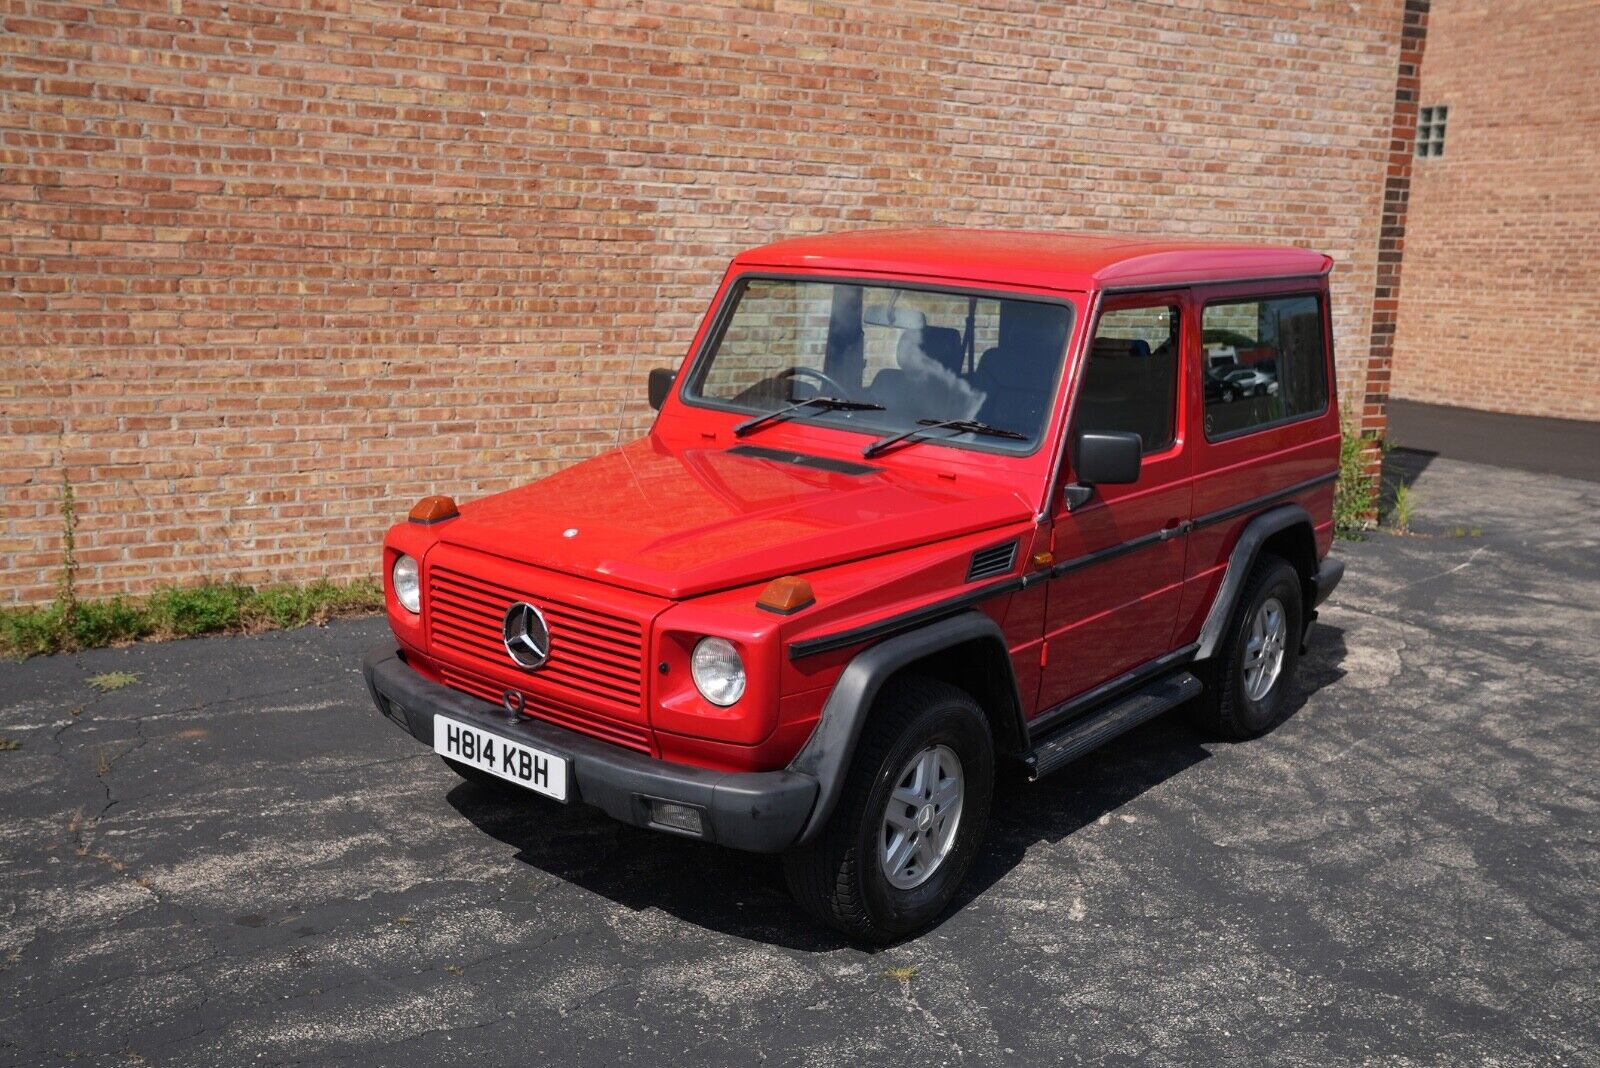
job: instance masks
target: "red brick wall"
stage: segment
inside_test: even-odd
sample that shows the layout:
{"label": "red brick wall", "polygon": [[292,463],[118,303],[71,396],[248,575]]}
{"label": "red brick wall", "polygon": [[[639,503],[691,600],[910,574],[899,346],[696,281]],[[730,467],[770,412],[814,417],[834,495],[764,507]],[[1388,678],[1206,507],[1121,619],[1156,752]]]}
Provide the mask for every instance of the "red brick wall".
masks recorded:
{"label": "red brick wall", "polygon": [[0,0],[0,441],[0,605],[48,599],[60,566],[62,475],[78,495],[79,591],[88,597],[213,576],[259,581],[373,574],[380,531],[426,491],[473,497],[533,478],[643,431],[645,369],[679,360],[724,263],[737,249],[788,234],[865,226],[938,224],[1177,233],[1290,241],[1333,253],[1344,393],[1358,392],[1366,347],[1401,28],[1400,4],[1110,1],[1041,15],[1031,3],[727,4],[448,2],[420,5],[129,0],[102,4]]}
{"label": "red brick wall", "polygon": [[1415,160],[1406,237],[1405,281],[1396,337],[1392,389],[1395,397],[1516,413],[1600,420],[1600,362],[1593,339],[1600,320],[1600,4],[1590,0],[1436,0],[1432,8],[1420,104],[1448,106],[1444,156]]}

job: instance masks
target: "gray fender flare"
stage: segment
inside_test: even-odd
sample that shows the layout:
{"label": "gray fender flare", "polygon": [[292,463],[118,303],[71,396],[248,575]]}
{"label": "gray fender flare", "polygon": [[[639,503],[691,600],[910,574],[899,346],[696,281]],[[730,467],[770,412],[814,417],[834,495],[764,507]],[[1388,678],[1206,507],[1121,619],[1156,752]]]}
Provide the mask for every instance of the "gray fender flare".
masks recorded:
{"label": "gray fender flare", "polygon": [[[1201,629],[1194,659],[1202,660],[1213,656],[1224,635],[1225,630],[1262,546],[1270,537],[1288,528],[1301,524],[1314,531],[1310,514],[1299,505],[1285,504],[1273,508],[1251,519],[1244,529],[1230,554],[1223,580]],[[1308,601],[1306,608],[1308,614],[1311,606]]]}
{"label": "gray fender flare", "polygon": [[929,655],[976,640],[995,643],[1004,658],[1013,707],[991,712],[1015,716],[1019,739],[1027,737],[1009,651],[999,626],[989,617],[972,610],[887,639],[860,652],[848,664],[830,692],[812,735],[790,764],[788,769],[815,778],[820,785],[817,801],[795,844],[805,844],[826,824],[837,803],[866,718],[882,686],[896,671]]}

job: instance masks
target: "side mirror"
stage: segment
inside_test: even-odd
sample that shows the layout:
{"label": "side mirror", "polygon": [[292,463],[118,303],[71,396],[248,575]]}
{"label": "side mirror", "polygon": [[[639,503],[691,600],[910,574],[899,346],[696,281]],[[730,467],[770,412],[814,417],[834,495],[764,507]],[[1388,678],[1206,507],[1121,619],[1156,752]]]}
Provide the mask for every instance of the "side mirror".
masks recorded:
{"label": "side mirror", "polygon": [[1140,474],[1143,448],[1141,435],[1131,432],[1096,431],[1081,433],[1074,441],[1073,468],[1077,481],[1067,487],[1067,504],[1069,512],[1087,502],[1096,484],[1136,484]]}
{"label": "side mirror", "polygon": [[648,398],[651,408],[659,411],[670,392],[675,380],[676,372],[670,368],[652,368],[648,376]]}

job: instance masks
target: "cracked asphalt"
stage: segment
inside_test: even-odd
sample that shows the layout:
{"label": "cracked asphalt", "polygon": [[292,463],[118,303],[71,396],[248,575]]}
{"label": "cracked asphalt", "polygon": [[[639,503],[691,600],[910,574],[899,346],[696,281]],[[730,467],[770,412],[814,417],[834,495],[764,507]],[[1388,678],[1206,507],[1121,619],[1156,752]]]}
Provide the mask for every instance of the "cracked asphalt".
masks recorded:
{"label": "cracked asphalt", "polygon": [[[0,1064],[732,1064],[1189,1063],[1600,1065],[1600,733],[1595,686],[1600,625],[1600,484],[1433,460],[1415,481],[1416,535],[1338,545],[1350,571],[1315,627],[1292,718],[1266,738],[1236,746],[1200,741],[1174,712],[1039,785],[1004,787],[985,857],[950,915],[923,937],[869,954],[814,928],[790,905],[773,862],[614,825],[586,807],[505,803],[469,787],[374,712],[358,678],[358,656],[385,631],[379,619],[281,633],[144,645],[0,665],[0,737],[21,743],[0,756]],[[110,671],[135,673],[132,684],[101,694],[87,680]]]}

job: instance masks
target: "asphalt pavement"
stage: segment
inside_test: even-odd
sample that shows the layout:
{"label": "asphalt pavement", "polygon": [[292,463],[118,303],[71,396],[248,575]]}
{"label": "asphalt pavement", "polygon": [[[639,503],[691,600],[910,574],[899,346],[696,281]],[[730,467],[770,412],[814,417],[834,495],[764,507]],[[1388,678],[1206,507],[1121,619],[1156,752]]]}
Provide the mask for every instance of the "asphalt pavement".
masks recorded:
{"label": "asphalt pavement", "polygon": [[790,905],[773,862],[614,824],[589,808],[501,801],[465,784],[373,710],[358,678],[359,655],[385,632],[379,619],[270,634],[151,644],[0,665],[0,747],[0,863],[0,1064],[268,1065],[953,1064],[1596,1065],[1600,1017],[1600,656],[1600,485],[1436,458],[1416,476],[1413,536],[1382,534],[1336,547],[1350,569],[1313,631],[1291,718],[1264,739],[1233,745],[1201,741],[1174,712],[1038,785],[1004,788],[986,853],[954,908],[931,932],[869,953],[814,927]]}

